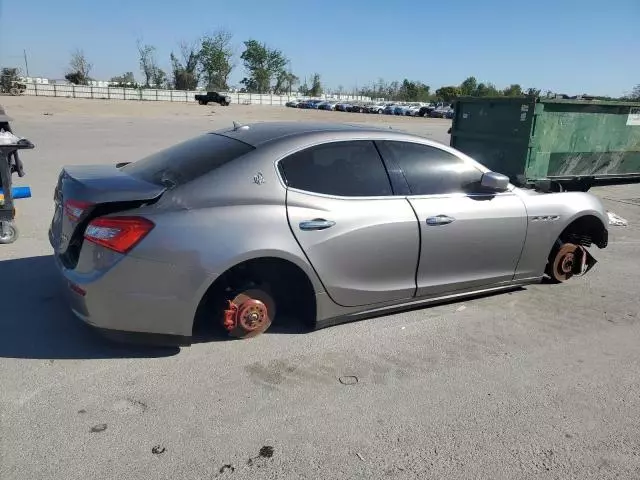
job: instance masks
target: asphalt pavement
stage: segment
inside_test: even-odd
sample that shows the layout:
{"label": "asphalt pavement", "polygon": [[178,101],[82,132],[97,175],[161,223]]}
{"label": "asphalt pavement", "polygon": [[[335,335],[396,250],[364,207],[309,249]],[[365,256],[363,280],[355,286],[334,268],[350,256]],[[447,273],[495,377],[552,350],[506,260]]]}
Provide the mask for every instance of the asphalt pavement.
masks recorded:
{"label": "asphalt pavement", "polygon": [[[0,479],[27,479],[352,479],[534,478],[575,479],[640,478],[640,185],[594,189],[609,209],[628,220],[628,227],[610,227],[610,247],[592,252],[599,262],[587,276],[559,285],[538,284],[512,292],[356,322],[307,333],[275,331],[247,341],[210,340],[182,349],[129,346],[109,343],[72,316],[62,300],[47,238],[55,179],[62,164],[128,161],[230,121],[231,114],[178,116],[152,117],[48,112],[26,101],[8,112],[17,119],[14,131],[32,140],[37,148],[22,155],[28,175],[18,182],[32,187],[34,197],[17,202],[21,238],[14,245],[0,246]],[[446,142],[447,123],[412,118],[400,126]]]}

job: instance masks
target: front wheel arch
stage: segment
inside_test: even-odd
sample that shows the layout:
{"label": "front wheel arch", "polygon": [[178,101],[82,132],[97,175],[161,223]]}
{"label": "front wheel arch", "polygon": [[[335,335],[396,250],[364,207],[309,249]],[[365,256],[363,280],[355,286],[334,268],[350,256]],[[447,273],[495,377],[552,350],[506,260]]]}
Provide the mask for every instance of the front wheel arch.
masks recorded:
{"label": "front wheel arch", "polygon": [[595,243],[601,249],[606,247],[608,243],[608,231],[601,219],[594,215],[588,214],[575,218],[562,232],[558,238],[565,243],[569,242],[579,244],[583,246],[588,247]]}
{"label": "front wheel arch", "polygon": [[[558,280],[554,280],[554,276],[552,272],[557,262],[557,256],[561,255],[564,248],[573,245],[573,248],[588,247],[595,243],[601,249],[606,247],[608,242],[608,231],[601,219],[594,215],[586,214],[574,219],[559,235],[555,240],[549,252],[545,269],[545,274],[557,284]],[[595,263],[595,260],[583,249],[585,255]]]}

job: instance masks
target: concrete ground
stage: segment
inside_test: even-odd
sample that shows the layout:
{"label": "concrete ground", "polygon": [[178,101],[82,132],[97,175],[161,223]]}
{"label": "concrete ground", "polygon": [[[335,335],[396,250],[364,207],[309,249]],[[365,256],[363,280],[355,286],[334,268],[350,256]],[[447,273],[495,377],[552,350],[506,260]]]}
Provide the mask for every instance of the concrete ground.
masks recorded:
{"label": "concrete ground", "polygon": [[446,142],[449,121],[296,110],[259,106],[203,107],[193,105],[15,97],[1,97],[17,133],[31,139],[38,147],[22,155],[28,175],[16,183],[32,186],[33,198],[17,201],[20,241],[0,248],[0,479],[205,479],[220,478],[365,479],[522,478],[577,479],[640,478],[640,294],[640,185],[593,189],[611,210],[630,221],[627,227],[610,227],[610,247],[592,252],[599,262],[587,276],[561,285],[537,285],[513,292],[347,324],[307,334],[269,333],[248,341],[212,341],[179,350],[124,346],[108,343],[70,315],[60,297],[47,237],[55,178],[63,164],[133,160],[183,139],[237,120],[312,119],[385,123]]}

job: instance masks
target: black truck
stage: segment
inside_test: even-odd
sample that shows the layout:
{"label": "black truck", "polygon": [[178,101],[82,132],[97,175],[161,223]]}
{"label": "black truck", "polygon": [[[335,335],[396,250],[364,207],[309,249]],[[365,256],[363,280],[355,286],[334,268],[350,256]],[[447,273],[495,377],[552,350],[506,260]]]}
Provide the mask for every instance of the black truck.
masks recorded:
{"label": "black truck", "polygon": [[195,100],[201,105],[206,105],[211,102],[212,103],[217,103],[223,106],[228,106],[231,102],[231,97],[229,96],[222,95],[217,92],[208,92],[204,94],[195,95]]}

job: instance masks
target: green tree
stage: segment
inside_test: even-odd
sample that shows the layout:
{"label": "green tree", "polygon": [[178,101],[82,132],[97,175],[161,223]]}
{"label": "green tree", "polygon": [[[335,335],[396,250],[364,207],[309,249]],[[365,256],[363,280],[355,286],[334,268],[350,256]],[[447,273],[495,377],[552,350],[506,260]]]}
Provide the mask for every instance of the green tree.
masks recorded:
{"label": "green tree", "polygon": [[290,94],[293,90],[294,86],[298,84],[299,80],[297,76],[290,72],[284,71],[286,70],[281,70],[277,75],[275,85],[273,88],[273,94]]}
{"label": "green tree", "polygon": [[460,87],[456,86],[446,86],[440,88],[436,90],[436,96],[441,99],[448,102],[453,100],[460,96],[461,96],[461,92]]}
{"label": "green tree", "polygon": [[629,96],[629,99],[635,101],[640,101],[640,84],[637,84],[632,90]]}
{"label": "green tree", "polygon": [[14,83],[18,81],[20,74],[19,68],[5,67],[0,71],[0,92],[4,93],[8,93],[12,87]]}
{"label": "green tree", "polygon": [[228,90],[228,79],[234,67],[232,63],[233,51],[231,44],[233,37],[231,33],[225,30],[218,30],[212,34],[204,36],[201,41],[201,45],[199,53],[199,59],[201,70],[201,74],[205,83],[207,90]]}
{"label": "green tree", "polygon": [[311,96],[315,97],[319,97],[323,93],[323,89],[321,83],[321,78],[319,73],[314,73],[312,79],[312,83],[308,93]]}
{"label": "green tree", "polygon": [[526,94],[527,97],[536,98],[540,96],[541,95],[541,91],[542,90],[531,87],[527,89]]}
{"label": "green tree", "polygon": [[410,102],[423,102],[428,100],[430,96],[430,87],[419,81],[411,81],[404,79],[397,94],[397,99]]}
{"label": "green tree", "polygon": [[477,81],[475,77],[471,76],[466,79],[461,83],[460,87],[460,92],[462,96],[469,96],[474,95],[477,89],[478,85]]}
{"label": "green tree", "polygon": [[505,88],[502,92],[503,95],[509,97],[519,97],[524,96],[524,94],[520,85],[518,84],[511,84],[509,87]]}
{"label": "green tree", "polygon": [[188,44],[184,41],[180,45],[181,60],[172,52],[170,56],[173,78],[173,85],[176,90],[192,90],[196,89],[199,82],[199,75],[197,69],[199,63],[198,48],[196,44]]}
{"label": "green tree", "polygon": [[287,63],[287,59],[280,50],[270,48],[265,44],[253,39],[244,42],[245,49],[240,56],[249,75],[240,82],[245,85],[247,91],[253,91],[259,93],[266,93],[270,91],[271,87],[271,81],[281,73]]}
{"label": "green tree", "polygon": [[482,82],[478,84],[476,89],[473,95],[477,97],[491,97],[500,96],[501,94],[497,89],[494,84]]}
{"label": "green tree", "polygon": [[162,88],[166,88],[168,83],[167,76],[164,70],[156,66],[153,71],[152,82],[154,87],[162,89]]}

